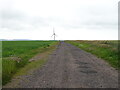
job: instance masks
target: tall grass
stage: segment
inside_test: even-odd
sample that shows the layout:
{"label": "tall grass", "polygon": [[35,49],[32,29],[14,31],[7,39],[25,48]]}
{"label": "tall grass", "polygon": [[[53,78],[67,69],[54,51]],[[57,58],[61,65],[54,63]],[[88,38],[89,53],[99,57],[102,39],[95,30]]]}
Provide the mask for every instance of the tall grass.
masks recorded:
{"label": "tall grass", "polygon": [[107,61],[109,64],[117,69],[119,69],[120,67],[118,64],[118,60],[119,62],[118,57],[119,54],[118,49],[118,45],[119,45],[117,40],[115,41],[116,40],[112,40],[108,41],[110,40],[96,41],[81,41],[83,40],[79,41],[80,40],[76,41],[67,41],[67,42],[72,44],[80,48],[93,54],[94,54],[100,58],[101,58]]}
{"label": "tall grass", "polygon": [[[2,64],[2,81],[3,81],[2,83],[3,85],[10,81],[13,75],[27,64],[30,63],[29,60],[31,58],[36,54],[41,52],[45,52],[43,51],[47,50],[47,48],[55,43],[55,41],[3,41],[2,50],[3,51],[2,54],[3,52],[2,57],[3,55]],[[16,58],[16,60],[13,59]]]}
{"label": "tall grass", "polygon": [[18,69],[16,65],[17,62],[10,60],[5,60],[2,62],[3,68],[2,74],[3,78],[2,76],[3,82],[3,84],[7,83],[9,81],[13,74],[15,74],[15,73],[17,70]]}

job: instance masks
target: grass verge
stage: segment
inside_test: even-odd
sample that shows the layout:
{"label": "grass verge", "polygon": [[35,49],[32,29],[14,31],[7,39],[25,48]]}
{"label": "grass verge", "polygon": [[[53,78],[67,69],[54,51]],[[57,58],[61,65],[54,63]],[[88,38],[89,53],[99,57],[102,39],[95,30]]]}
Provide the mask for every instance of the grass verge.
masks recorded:
{"label": "grass verge", "polygon": [[120,65],[118,65],[118,60],[119,62],[118,57],[119,54],[118,49],[118,41],[117,40],[115,41],[116,40],[111,41],[107,40],[99,41],[82,41],[78,40],[76,41],[66,41],[66,42],[76,46],[82,49],[95,55],[100,58],[104,59],[105,60],[113,67],[117,69],[120,69]]}
{"label": "grass verge", "polygon": [[55,45],[52,46],[44,50],[43,51],[42,53],[41,51],[41,56],[44,52],[44,55],[42,58],[29,63],[23,68],[19,69],[21,70],[15,74],[14,77],[23,75],[28,74],[30,74],[28,73],[34,70],[34,69],[39,68],[47,62],[47,59],[50,53],[51,53],[56,49]]}

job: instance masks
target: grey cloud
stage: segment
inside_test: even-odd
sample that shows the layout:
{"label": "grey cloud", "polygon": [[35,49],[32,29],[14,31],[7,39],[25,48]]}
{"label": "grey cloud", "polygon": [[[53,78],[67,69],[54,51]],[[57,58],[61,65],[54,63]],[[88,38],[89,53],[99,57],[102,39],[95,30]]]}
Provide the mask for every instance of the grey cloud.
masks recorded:
{"label": "grey cloud", "polygon": [[1,13],[0,16],[3,20],[7,20],[11,19],[18,20],[24,19],[25,16],[24,13],[13,10],[9,9],[11,10],[6,9],[8,10],[2,10],[0,13]]}
{"label": "grey cloud", "polygon": [[39,27],[40,26],[47,26],[50,24],[46,23],[45,19],[44,19],[40,17],[35,17],[27,16],[23,13],[18,11],[9,10],[5,10],[1,12],[0,13],[1,13],[0,18],[2,21],[2,27],[0,28],[6,28],[10,30],[25,30]]}
{"label": "grey cloud", "polygon": [[94,29],[98,29],[98,30],[103,28],[106,29],[113,29],[118,30],[116,29],[118,24],[117,23],[116,21],[111,22],[113,21],[109,22],[111,21],[99,20],[95,20],[97,21],[91,20],[93,21],[89,20],[88,21],[86,20],[78,20],[76,21],[72,21],[64,23],[66,22],[58,22],[61,24],[58,24],[62,27],[70,29],[70,28],[74,29],[78,28],[76,29],[86,28],[91,29],[89,28]]}
{"label": "grey cloud", "polygon": [[80,10],[78,7],[78,10],[74,12],[73,13],[73,17],[67,17],[67,18],[59,16],[54,17],[54,16],[43,18],[44,17],[34,16],[33,17],[28,15],[25,13],[19,11],[11,10],[13,9],[7,10],[9,9],[5,10],[2,10],[1,14],[0,14],[1,16],[0,17],[2,21],[2,28],[8,28],[10,30],[28,30],[33,28],[34,29],[41,27],[55,26],[66,28],[78,29],[85,28],[99,29],[104,28],[111,28],[116,29],[117,23],[115,19],[112,20],[114,21],[109,21],[107,20],[111,20],[108,14],[108,17],[104,16],[105,14],[100,12],[95,9],[92,9],[91,12],[87,12],[90,11],[83,8],[83,10]]}

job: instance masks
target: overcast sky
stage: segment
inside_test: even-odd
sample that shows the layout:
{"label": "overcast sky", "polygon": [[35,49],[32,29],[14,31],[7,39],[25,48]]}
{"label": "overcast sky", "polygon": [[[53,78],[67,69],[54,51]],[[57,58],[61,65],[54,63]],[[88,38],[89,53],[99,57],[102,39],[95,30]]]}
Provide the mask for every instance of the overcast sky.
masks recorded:
{"label": "overcast sky", "polygon": [[0,39],[27,39],[46,40],[50,40],[54,39],[51,37],[53,33],[53,26],[57,35],[56,39],[59,40],[117,40],[118,38],[118,1],[120,0],[0,0]]}

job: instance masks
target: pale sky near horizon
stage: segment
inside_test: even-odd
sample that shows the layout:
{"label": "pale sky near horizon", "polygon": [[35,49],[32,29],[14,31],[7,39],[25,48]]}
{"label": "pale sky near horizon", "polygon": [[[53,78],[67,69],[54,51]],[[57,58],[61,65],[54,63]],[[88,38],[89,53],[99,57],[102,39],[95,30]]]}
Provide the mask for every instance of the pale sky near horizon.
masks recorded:
{"label": "pale sky near horizon", "polygon": [[59,40],[117,40],[118,38],[118,1],[120,0],[0,0],[0,39],[22,39],[43,40],[50,40],[54,39],[51,37],[53,33],[53,26],[57,35],[56,39]]}

